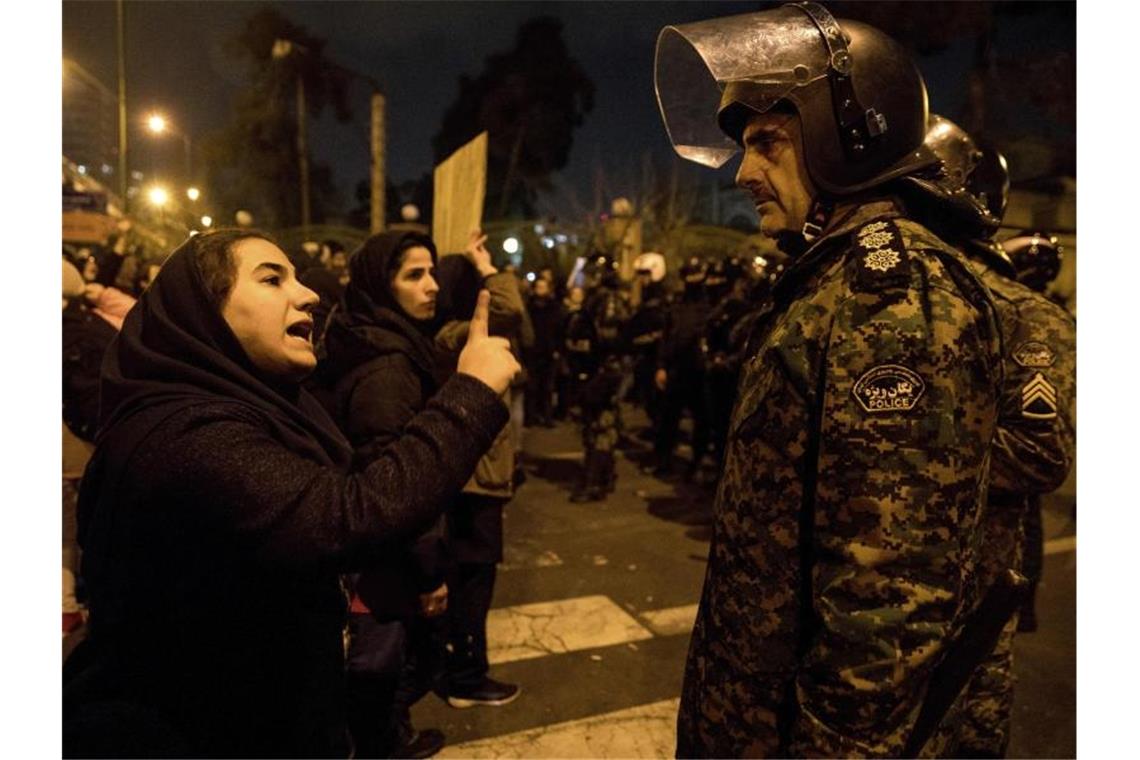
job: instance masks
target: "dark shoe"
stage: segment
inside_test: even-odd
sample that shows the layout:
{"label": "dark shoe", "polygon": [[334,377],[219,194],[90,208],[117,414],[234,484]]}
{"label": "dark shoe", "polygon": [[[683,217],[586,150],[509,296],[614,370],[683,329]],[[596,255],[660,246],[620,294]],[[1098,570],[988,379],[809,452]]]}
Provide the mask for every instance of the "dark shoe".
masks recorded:
{"label": "dark shoe", "polygon": [[479,705],[496,706],[505,705],[515,700],[521,691],[518,685],[499,682],[493,679],[485,677],[480,685],[473,687],[450,687],[448,694],[447,701],[450,706],[457,708],[466,708]]}
{"label": "dark shoe", "polygon": [[432,757],[442,749],[445,743],[445,735],[437,729],[427,729],[414,732],[409,739],[396,748],[393,757],[418,759]]}
{"label": "dark shoe", "polygon": [[1038,631],[1038,622],[1037,622],[1034,608],[1023,608],[1020,612],[1017,628],[1017,632],[1022,633],[1030,633]]}

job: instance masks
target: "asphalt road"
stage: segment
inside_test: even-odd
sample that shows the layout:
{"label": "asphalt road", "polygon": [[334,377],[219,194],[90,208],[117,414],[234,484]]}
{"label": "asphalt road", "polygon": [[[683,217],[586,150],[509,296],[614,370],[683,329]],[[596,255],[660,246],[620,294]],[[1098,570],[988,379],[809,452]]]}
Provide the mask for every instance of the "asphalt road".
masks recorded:
{"label": "asphalt road", "polygon": [[[527,428],[524,441],[528,477],[505,512],[505,559],[498,576],[489,628],[492,677],[522,685],[522,695],[510,705],[455,710],[430,694],[413,709],[415,726],[441,728],[449,738],[444,757],[629,757],[672,756],[674,722],[691,622],[702,583],[710,534],[712,488],[658,480],[641,472],[638,465],[647,462],[648,450],[631,440],[619,455],[617,491],[604,502],[573,504],[568,499],[579,461],[577,432],[565,422],[554,429]],[[1046,500],[1045,528],[1048,552],[1038,599],[1039,632],[1016,639],[1015,663],[1018,685],[1009,757],[1067,758],[1076,754],[1075,541],[1072,482]],[[626,413],[627,428],[636,433],[639,415]]]}

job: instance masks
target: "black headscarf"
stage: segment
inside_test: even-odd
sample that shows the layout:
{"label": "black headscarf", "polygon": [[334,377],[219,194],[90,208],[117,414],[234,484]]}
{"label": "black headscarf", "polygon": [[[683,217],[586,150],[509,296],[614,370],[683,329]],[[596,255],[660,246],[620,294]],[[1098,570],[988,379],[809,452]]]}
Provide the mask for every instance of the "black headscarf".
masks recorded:
{"label": "black headscarf", "polygon": [[471,319],[474,313],[478,295],[482,287],[482,280],[478,271],[472,262],[464,254],[445,255],[437,267],[436,280],[440,288],[440,292],[437,298],[437,318],[442,322],[453,320],[467,321]]}
{"label": "black headscarf", "polygon": [[298,384],[267,377],[254,366],[211,298],[197,259],[197,250],[206,236],[234,235],[234,231],[220,230],[190,238],[171,254],[155,279],[125,319],[122,330],[108,349],[102,369],[100,442],[113,433],[117,446],[133,448],[160,422],[187,406],[220,402],[238,402],[256,412],[283,447],[321,463],[347,467],[351,459],[351,448],[322,407]]}
{"label": "black headscarf", "polygon": [[345,310],[334,316],[326,337],[329,364],[321,370],[326,377],[337,378],[356,365],[375,357],[395,352],[406,354],[419,372],[437,388],[446,380],[446,374],[439,362],[433,339],[439,321],[417,319],[406,313],[392,294],[391,282],[399,268],[401,255],[410,248],[419,246],[428,249],[434,266],[437,259],[436,249],[430,237],[414,232],[388,232],[372,236],[352,254],[349,264],[350,281],[345,292]]}

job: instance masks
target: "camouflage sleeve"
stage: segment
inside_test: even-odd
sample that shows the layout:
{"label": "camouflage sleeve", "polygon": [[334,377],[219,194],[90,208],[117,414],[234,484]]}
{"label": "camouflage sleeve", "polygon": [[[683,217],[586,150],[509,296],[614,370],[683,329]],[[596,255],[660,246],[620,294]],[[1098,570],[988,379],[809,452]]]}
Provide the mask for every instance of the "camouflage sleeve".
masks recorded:
{"label": "camouflage sleeve", "polygon": [[[1061,486],[1072,466],[1075,449],[1076,347],[1075,325],[1066,313],[1043,299],[1018,304],[1014,334],[1007,329],[1005,376],[998,428],[995,438],[991,474],[991,488],[997,492],[1020,493],[1047,493]],[[1003,326],[1012,322],[1003,315]]]}
{"label": "camouflage sleeve", "polygon": [[850,296],[836,311],[820,381],[820,417],[812,547],[811,599],[817,627],[795,683],[800,710],[793,729],[790,755],[812,757],[898,756],[904,746],[931,672],[974,600],[972,585],[973,542],[996,415],[1000,362],[992,321],[956,293],[939,287],[911,288]]}

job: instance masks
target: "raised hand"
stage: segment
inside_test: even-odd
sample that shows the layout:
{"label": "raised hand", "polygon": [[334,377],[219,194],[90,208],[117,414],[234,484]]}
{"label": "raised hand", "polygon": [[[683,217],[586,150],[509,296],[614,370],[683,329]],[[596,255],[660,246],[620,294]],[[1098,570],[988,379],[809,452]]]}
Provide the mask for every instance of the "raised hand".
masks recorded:
{"label": "raised hand", "polygon": [[472,262],[483,277],[495,274],[499,271],[494,267],[489,250],[485,247],[485,243],[488,238],[481,230],[473,230],[470,234],[468,244],[464,252],[468,259]]}
{"label": "raised hand", "polygon": [[474,377],[490,387],[497,393],[501,394],[506,391],[513,377],[520,371],[521,367],[510,351],[508,339],[489,336],[488,329],[490,293],[485,289],[480,291],[474,314],[470,321],[466,343],[458,358],[458,372]]}

